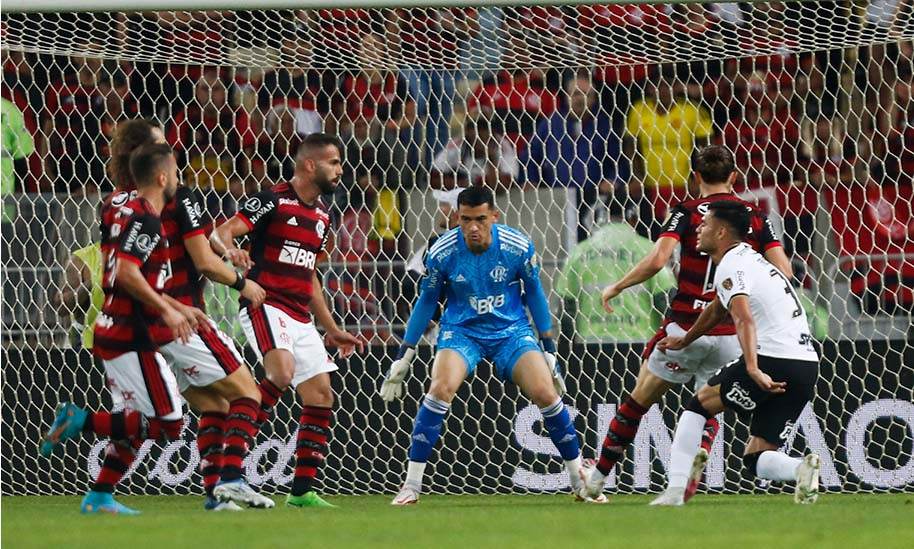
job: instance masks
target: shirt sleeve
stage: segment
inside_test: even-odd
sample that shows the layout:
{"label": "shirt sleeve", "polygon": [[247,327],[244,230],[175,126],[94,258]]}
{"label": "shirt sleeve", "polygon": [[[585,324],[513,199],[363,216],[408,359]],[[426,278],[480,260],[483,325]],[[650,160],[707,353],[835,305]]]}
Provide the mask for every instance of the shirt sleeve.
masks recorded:
{"label": "shirt sleeve", "polygon": [[659,237],[671,237],[680,240],[686,233],[690,225],[690,212],[680,204],[672,208],[668,217],[664,224]]}
{"label": "shirt sleeve", "polygon": [[525,300],[532,316],[537,329],[540,334],[550,331],[552,327],[552,319],[546,295],[541,283],[539,261],[533,244],[531,241],[524,257],[520,272],[521,278],[524,284]]}
{"label": "shirt sleeve", "polygon": [[761,213],[757,213],[754,220],[752,230],[757,233],[756,237],[762,251],[767,251],[768,249],[782,245],[774,230],[770,219],[765,215]]}
{"label": "shirt sleeve", "polygon": [[180,187],[176,196],[176,216],[180,233],[183,239],[187,239],[200,234],[205,234],[210,222],[203,204],[202,196],[196,191],[185,187]]}
{"label": "shirt sleeve", "polygon": [[244,200],[235,216],[239,218],[252,230],[261,225],[272,217],[277,207],[277,201],[275,193],[269,190],[252,195]]}
{"label": "shirt sleeve", "polygon": [[733,297],[739,295],[751,295],[751,282],[749,278],[749,273],[741,266],[735,265],[731,262],[719,264],[715,274],[715,287],[718,297],[725,308],[729,310],[730,302]]}
{"label": "shirt sleeve", "polygon": [[409,318],[403,343],[412,346],[416,345],[437,310],[439,301],[445,286],[445,274],[443,266],[437,256],[431,255],[426,258],[425,267],[425,274],[420,282],[420,292]]}
{"label": "shirt sleeve", "polygon": [[121,238],[117,254],[118,259],[126,259],[140,266],[144,265],[161,239],[161,221],[156,217],[151,215],[135,216],[128,222],[127,227]]}

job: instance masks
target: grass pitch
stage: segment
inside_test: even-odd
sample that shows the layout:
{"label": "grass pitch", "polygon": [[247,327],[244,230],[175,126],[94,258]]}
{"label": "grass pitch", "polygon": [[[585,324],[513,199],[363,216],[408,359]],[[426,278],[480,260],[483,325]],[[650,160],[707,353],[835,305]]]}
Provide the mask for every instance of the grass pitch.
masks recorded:
{"label": "grass pitch", "polygon": [[205,513],[202,508],[202,498],[187,496],[143,496],[119,498],[122,502],[144,512],[138,517],[84,516],[79,513],[79,497],[2,497],[2,543],[4,547],[180,548],[221,547],[457,547],[465,549],[484,547],[540,547],[554,549],[570,547],[617,547],[648,548],[773,547],[914,548],[914,494],[850,495],[823,494],[814,506],[797,506],[789,495],[736,496],[699,495],[684,508],[647,508],[651,496],[615,496],[608,505],[574,504],[568,495],[504,496],[424,496],[419,505],[403,508],[391,508],[388,496],[327,497],[341,509],[286,509],[280,497],[274,510],[248,510],[242,513]]}

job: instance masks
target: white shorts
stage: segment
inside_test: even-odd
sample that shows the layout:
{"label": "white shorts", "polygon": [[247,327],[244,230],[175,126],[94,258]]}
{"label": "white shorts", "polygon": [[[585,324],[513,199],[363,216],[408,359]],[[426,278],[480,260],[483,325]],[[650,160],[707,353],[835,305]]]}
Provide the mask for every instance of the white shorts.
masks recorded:
{"label": "white shorts", "polygon": [[172,421],[182,419],[182,400],[174,374],[159,352],[129,352],[109,360],[103,360],[108,386],[112,394],[113,410],[118,411],[126,409],[134,410],[146,416]]}
{"label": "white shorts", "polygon": [[[706,336],[700,337],[682,350],[662,352],[654,347],[647,359],[649,371],[665,381],[678,384],[684,384],[694,378],[696,390],[702,386],[721,368],[740,357],[742,352],[736,335]],[[682,337],[687,332],[674,321],[664,327],[667,336]],[[660,340],[656,335],[652,343]]]}
{"label": "white shorts", "polygon": [[207,333],[194,333],[186,343],[175,341],[163,346],[159,350],[172,369],[182,392],[191,387],[206,387],[226,377],[242,367],[243,359],[237,350],[233,341],[210,320],[211,330]]}
{"label": "white shorts", "polygon": [[296,387],[300,384],[322,373],[336,371],[338,367],[330,358],[325,348],[321,337],[312,323],[305,323],[295,319],[281,309],[268,304],[252,310],[249,306],[240,311],[241,323],[247,338],[261,361],[268,352],[275,349],[282,349],[290,352],[294,358],[295,369],[292,380],[292,386]]}

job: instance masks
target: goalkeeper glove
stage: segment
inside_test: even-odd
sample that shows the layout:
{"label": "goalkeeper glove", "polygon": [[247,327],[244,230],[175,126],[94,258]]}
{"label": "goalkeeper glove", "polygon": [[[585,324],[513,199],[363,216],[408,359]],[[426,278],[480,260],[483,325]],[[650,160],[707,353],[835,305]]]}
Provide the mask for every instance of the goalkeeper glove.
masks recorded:
{"label": "goalkeeper glove", "polygon": [[561,368],[557,361],[555,341],[551,338],[541,338],[541,344],[546,361],[551,373],[555,389],[559,396],[563,396],[566,392],[566,387],[561,370]]}
{"label": "goalkeeper glove", "polygon": [[392,364],[388,373],[379,390],[379,394],[385,402],[390,402],[401,397],[403,393],[404,380],[409,372],[411,364],[416,354],[415,348],[404,344],[400,346],[396,360]]}

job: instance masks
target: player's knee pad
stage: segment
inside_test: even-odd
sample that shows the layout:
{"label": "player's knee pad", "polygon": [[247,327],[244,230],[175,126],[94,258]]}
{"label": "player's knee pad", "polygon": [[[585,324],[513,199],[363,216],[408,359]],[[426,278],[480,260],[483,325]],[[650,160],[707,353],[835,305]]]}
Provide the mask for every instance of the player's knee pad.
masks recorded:
{"label": "player's knee pad", "polygon": [[697,395],[694,395],[686,407],[687,411],[691,411],[709,419],[713,417],[702,405]]}
{"label": "player's knee pad", "polygon": [[762,452],[754,452],[756,453],[746,454],[743,457],[744,465],[747,473],[750,478],[755,478],[757,475],[757,466],[760,456]]}

